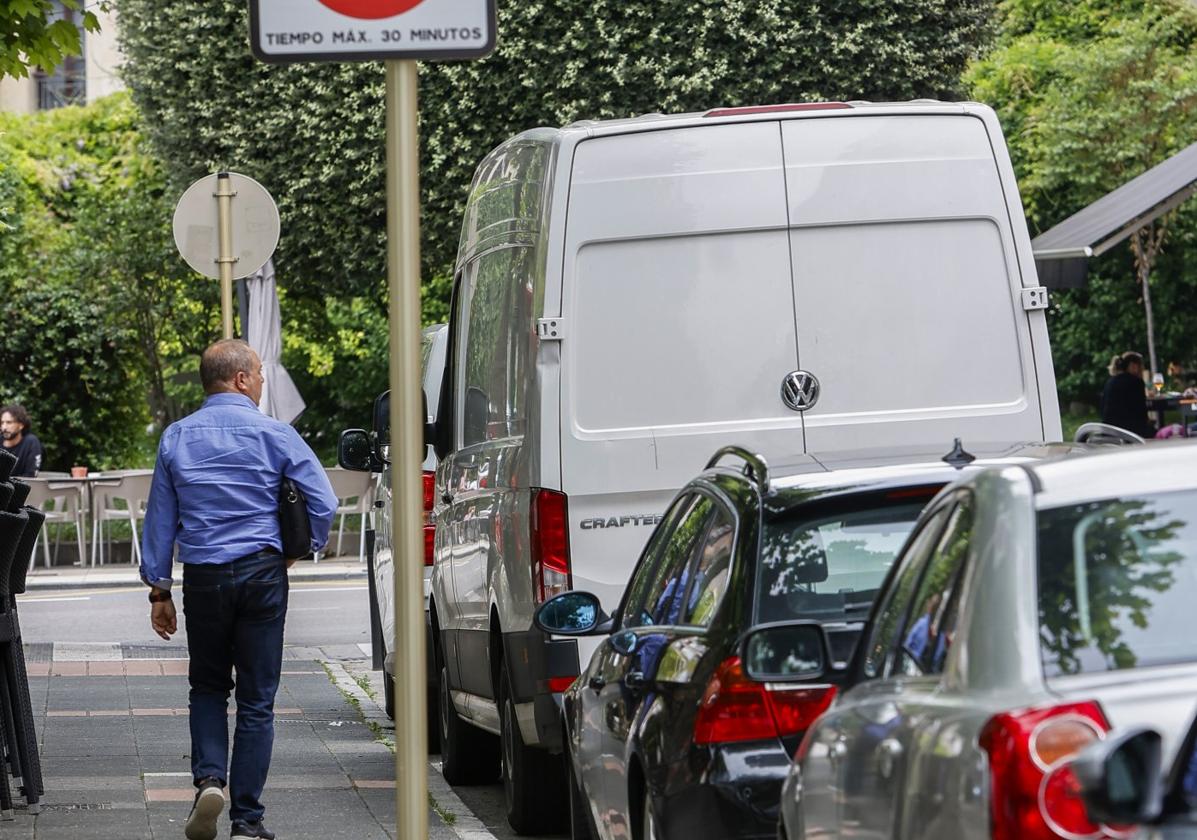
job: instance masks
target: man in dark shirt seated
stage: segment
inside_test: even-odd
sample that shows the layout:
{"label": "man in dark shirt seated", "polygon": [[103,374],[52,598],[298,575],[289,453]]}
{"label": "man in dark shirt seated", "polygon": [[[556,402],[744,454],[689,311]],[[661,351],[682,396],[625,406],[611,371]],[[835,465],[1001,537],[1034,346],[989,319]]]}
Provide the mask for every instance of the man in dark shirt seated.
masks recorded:
{"label": "man in dark shirt seated", "polygon": [[1145,383],[1143,379],[1143,357],[1138,353],[1131,351],[1113,358],[1110,368],[1110,377],[1104,387],[1100,407],[1102,422],[1134,433],[1144,438],[1153,438],[1157,431],[1148,419]]}
{"label": "man in dark shirt seated", "polygon": [[0,408],[0,432],[3,447],[19,459],[11,474],[17,477],[36,477],[42,463],[44,452],[42,445],[36,436],[30,432],[30,418],[24,407],[18,404],[10,404]]}

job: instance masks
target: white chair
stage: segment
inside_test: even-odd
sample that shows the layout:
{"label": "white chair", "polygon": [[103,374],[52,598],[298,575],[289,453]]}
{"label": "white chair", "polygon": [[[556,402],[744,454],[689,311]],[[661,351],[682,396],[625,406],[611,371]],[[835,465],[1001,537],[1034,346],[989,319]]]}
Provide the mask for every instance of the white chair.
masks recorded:
{"label": "white chair", "polygon": [[366,518],[372,508],[373,500],[373,482],[371,473],[347,470],[342,468],[326,468],[326,473],[339,502],[336,513],[340,515],[337,542],[337,556],[341,555],[345,520],[348,515],[361,515],[361,525],[359,529],[359,562],[365,562],[365,544]]}
{"label": "white chair", "polygon": [[[106,552],[105,535],[105,523],[113,521],[128,521],[131,529],[131,563],[140,564],[140,540],[137,526],[138,520],[143,519],[152,479],[152,470],[132,470],[107,473],[91,482],[92,510],[92,565],[103,564]],[[123,508],[117,502],[123,502]]]}
{"label": "white chair", "polygon": [[[75,526],[80,565],[84,564],[86,556],[84,545],[85,526],[83,516],[83,486],[81,482],[57,482],[43,473],[36,478],[22,479],[31,487],[26,504],[43,511],[47,517],[37,539],[42,545],[45,566],[48,570],[52,565],[49,542],[48,526],[52,524],[60,525],[71,524]],[[30,559],[30,572],[34,568],[36,561],[36,543]],[[61,533],[56,533],[54,556],[56,560]]]}

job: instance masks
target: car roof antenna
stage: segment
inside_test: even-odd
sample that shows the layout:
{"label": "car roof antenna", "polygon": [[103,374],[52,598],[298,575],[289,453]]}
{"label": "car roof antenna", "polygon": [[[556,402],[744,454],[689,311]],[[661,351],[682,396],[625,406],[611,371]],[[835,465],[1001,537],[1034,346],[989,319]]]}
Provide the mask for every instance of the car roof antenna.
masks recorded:
{"label": "car roof antenna", "polygon": [[955,438],[952,451],[942,458],[943,461],[957,469],[961,469],[975,461],[976,457],[964,449],[960,438]]}

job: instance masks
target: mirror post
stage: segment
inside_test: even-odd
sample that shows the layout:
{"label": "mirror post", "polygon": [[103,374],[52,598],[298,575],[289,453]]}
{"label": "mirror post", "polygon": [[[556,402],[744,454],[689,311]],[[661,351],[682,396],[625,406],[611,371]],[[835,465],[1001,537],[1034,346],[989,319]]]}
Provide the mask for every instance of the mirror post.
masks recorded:
{"label": "mirror post", "polygon": [[394,503],[393,529],[395,597],[395,673],[403,676],[395,684],[397,838],[401,840],[426,840],[428,834],[425,630],[423,624],[423,566],[409,561],[422,555],[422,478],[424,415],[422,411],[420,365],[420,260],[418,96],[418,69],[415,60],[387,60],[386,65],[386,98],[389,320],[390,328],[390,390],[391,484]]}

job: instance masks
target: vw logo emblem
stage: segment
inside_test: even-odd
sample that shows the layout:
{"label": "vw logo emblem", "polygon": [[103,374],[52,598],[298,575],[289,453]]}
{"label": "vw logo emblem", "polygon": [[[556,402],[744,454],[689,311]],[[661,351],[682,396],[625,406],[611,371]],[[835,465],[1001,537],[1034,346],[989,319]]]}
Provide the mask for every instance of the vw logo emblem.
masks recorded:
{"label": "vw logo emblem", "polygon": [[787,374],[782,383],[781,395],[786,406],[795,411],[802,412],[812,408],[818,401],[820,394],[820,384],[817,378],[812,374],[801,369]]}

